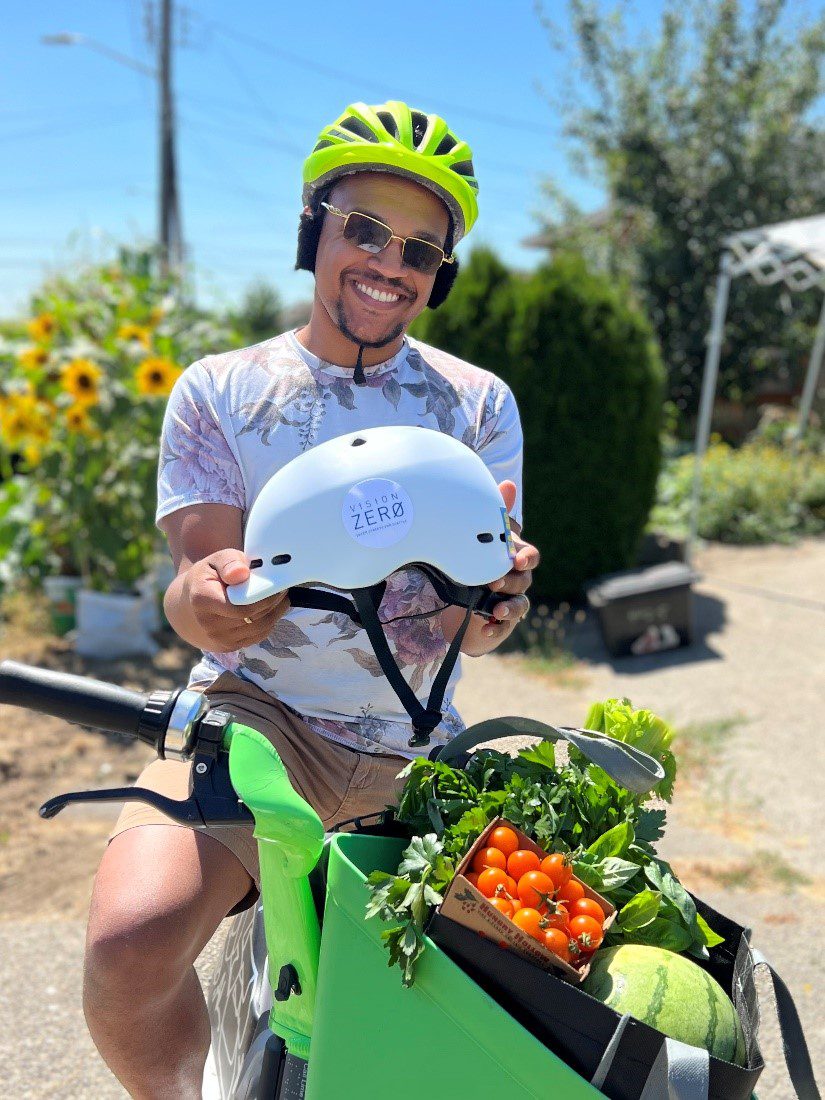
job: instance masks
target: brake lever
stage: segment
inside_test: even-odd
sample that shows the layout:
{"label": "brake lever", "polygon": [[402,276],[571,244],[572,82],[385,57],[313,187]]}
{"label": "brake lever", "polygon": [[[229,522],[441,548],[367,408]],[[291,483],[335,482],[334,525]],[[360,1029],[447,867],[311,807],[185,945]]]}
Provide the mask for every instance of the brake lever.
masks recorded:
{"label": "brake lever", "polygon": [[137,787],[118,788],[64,793],[53,797],[41,805],[38,812],[40,817],[46,819],[53,818],[69,804],[86,802],[125,801],[139,801],[148,803],[177,822],[194,827],[204,827],[204,822],[195,800],[191,798],[181,801],[174,800],[148,789]]}

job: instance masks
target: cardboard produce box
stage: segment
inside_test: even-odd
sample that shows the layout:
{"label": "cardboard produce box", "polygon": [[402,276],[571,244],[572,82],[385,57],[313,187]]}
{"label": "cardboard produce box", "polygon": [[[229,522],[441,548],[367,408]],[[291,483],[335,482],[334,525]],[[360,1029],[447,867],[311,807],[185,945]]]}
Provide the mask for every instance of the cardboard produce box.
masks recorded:
{"label": "cardboard produce box", "polygon": [[[512,920],[496,909],[490,902],[464,875],[470,869],[478,849],[489,847],[488,839],[494,830],[502,825],[513,830],[519,838],[519,848],[532,850],[541,860],[550,853],[544,850],[517,827],[503,818],[496,818],[482,833],[461,862],[437,912],[461,925],[513,950],[545,970],[552,969],[574,983],[582,982],[591,969],[589,961],[577,969],[565,962],[541,943],[514,924]],[[615,919],[616,909],[612,904],[579,879],[573,874],[572,878],[581,883],[586,896],[596,901],[605,912],[604,928],[606,932]]]}

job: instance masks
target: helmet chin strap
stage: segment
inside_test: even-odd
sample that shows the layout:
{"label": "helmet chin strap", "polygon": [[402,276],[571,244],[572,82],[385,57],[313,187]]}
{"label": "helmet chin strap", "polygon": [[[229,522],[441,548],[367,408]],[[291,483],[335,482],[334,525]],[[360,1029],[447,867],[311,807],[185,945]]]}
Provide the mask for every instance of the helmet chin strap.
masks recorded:
{"label": "helmet chin strap", "polygon": [[360,343],[354,373],[354,380],[355,384],[361,385],[365,384],[366,380],[362,365],[363,355],[365,345]]}

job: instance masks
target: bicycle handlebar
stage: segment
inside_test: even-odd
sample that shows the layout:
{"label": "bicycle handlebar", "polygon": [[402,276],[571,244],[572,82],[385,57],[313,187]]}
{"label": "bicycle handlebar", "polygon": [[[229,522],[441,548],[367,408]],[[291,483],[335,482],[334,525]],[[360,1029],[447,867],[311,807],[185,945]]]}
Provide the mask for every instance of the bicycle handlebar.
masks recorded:
{"label": "bicycle handlebar", "polygon": [[73,674],[31,666],[11,660],[0,661],[0,704],[13,705],[64,719],[69,722],[105,731],[136,737],[162,751],[165,735],[181,691],[155,691],[150,694],[134,691],[109,683]]}

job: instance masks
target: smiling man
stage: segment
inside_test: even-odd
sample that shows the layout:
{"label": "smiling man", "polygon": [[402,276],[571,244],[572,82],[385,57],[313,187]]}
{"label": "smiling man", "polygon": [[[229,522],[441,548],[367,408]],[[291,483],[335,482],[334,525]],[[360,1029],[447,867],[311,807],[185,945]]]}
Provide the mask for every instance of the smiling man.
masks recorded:
{"label": "smiling man", "polygon": [[[157,521],[168,538],[177,573],[165,597],[167,617],[179,635],[201,651],[188,684],[272,740],[299,792],[313,805],[326,825],[381,809],[398,794],[398,773],[410,758],[454,737],[464,726],[451,701],[457,672],[444,695],[443,715],[425,748],[411,738],[411,720],[377,663],[365,631],[344,614],[291,606],[283,592],[248,607],[232,605],[226,589],[248,579],[250,560],[242,550],[249,509],[273,474],[309,448],[355,430],[386,425],[419,425],[451,435],[476,451],[496,478],[516,533],[512,570],[490,586],[505,596],[492,621],[473,614],[460,651],[477,657],[499,646],[530,606],[525,595],[539,552],[520,538],[522,436],[514,397],[500,378],[406,336],[411,320],[446,299],[458,268],[452,250],[478,216],[471,151],[440,119],[392,101],[379,107],[355,104],[321,134],[305,165],[297,266],[315,273],[315,293],[309,324],[245,349],[202,359],[183,372],[169,399],[161,443]],[[190,831],[145,804],[126,804],[95,880],[87,943],[84,1006],[94,1041],[113,1072],[134,1097],[198,1098],[211,1030],[193,963],[223,917],[254,903],[260,879],[251,827]],[[464,608],[444,607],[422,572],[408,568],[390,576],[379,612],[393,655],[417,698],[426,700],[445,655],[464,620]],[[143,772],[138,783],[180,800],[188,794],[189,765],[158,759]]]}

